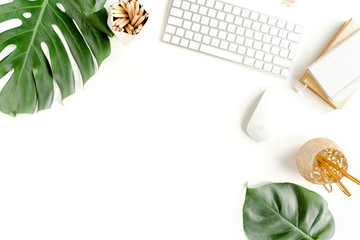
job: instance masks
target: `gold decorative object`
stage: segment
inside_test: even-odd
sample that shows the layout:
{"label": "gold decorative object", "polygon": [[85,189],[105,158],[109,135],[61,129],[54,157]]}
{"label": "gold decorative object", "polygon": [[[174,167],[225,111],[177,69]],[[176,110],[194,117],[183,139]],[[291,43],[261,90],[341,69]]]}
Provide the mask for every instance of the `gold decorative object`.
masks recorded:
{"label": "gold decorative object", "polygon": [[307,180],[315,184],[320,184],[324,186],[328,192],[332,191],[331,183],[335,183],[347,196],[351,196],[351,194],[341,181],[344,176],[356,183],[360,185],[360,180],[347,173],[348,167],[348,162],[339,145],[329,139],[323,138],[315,138],[305,143],[300,149],[297,156],[296,163],[300,174]]}
{"label": "gold decorative object", "polygon": [[288,7],[292,6],[290,5],[292,4],[296,1],[294,0],[283,0],[282,3],[283,4],[287,6]]}

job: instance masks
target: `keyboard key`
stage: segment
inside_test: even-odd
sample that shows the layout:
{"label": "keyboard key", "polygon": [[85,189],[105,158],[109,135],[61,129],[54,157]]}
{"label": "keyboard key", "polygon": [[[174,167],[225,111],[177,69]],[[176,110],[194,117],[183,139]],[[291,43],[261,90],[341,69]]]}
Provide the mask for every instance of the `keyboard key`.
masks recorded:
{"label": "keyboard key", "polygon": [[192,26],[192,30],[195,32],[199,32],[200,30],[200,26],[202,26],[196,23],[195,22]]}
{"label": "keyboard key", "polygon": [[226,30],[228,24],[224,22],[221,21],[218,26],[218,28],[222,30]]}
{"label": "keyboard key", "polygon": [[300,38],[300,35],[292,32],[289,32],[287,36],[287,39],[291,41],[298,42],[299,42]]}
{"label": "keyboard key", "polygon": [[225,18],[225,13],[223,12],[218,12],[216,16],[216,18],[220,20],[224,20]]}
{"label": "keyboard key", "polygon": [[272,67],[272,65],[268,63],[264,63],[263,68],[264,71],[269,72],[271,71]]}
{"label": "keyboard key", "polygon": [[191,29],[191,27],[192,23],[189,21],[184,21],[183,26],[184,29]]}
{"label": "keyboard key", "polygon": [[223,39],[223,40],[226,39],[227,33],[223,31],[219,31],[218,38]]}
{"label": "keyboard key", "polygon": [[214,37],[211,41],[211,45],[216,47],[219,46],[220,42],[220,40],[215,38]]}
{"label": "keyboard key", "polygon": [[229,45],[229,43],[225,41],[221,41],[220,44],[220,48],[225,49],[227,49]]}
{"label": "keyboard key", "polygon": [[247,19],[246,18],[243,22],[243,26],[247,28],[251,28],[252,24],[252,21]]}
{"label": "keyboard key", "polygon": [[265,54],[263,52],[257,51],[255,54],[255,58],[261,60],[263,59]]}
{"label": "keyboard key", "polygon": [[257,60],[256,59],[254,67],[260,69],[262,69],[264,64],[264,62]]}
{"label": "keyboard key", "polygon": [[286,27],[285,26],[286,30],[291,31],[293,31],[295,27],[295,24],[290,22],[287,22]]}
{"label": "keyboard key", "polygon": [[272,71],[272,73],[279,75],[281,71],[281,68],[277,66],[273,66]]}
{"label": "keyboard key", "polygon": [[180,37],[176,36],[173,36],[171,40],[171,43],[178,45],[180,42]]}
{"label": "keyboard key", "polygon": [[251,19],[255,21],[257,21],[259,17],[259,13],[255,12],[252,12],[250,16],[250,20]]}
{"label": "keyboard key", "polygon": [[183,21],[182,19],[171,16],[169,16],[168,21],[169,24],[181,27],[183,22]]}
{"label": "keyboard key", "polygon": [[239,46],[237,52],[242,55],[245,55],[247,48],[242,46]]}
{"label": "keyboard key", "polygon": [[263,44],[261,42],[255,41],[253,47],[254,49],[261,50]]}
{"label": "keyboard key", "polygon": [[165,33],[163,36],[163,41],[168,42],[170,42],[172,37],[170,34]]}
{"label": "keyboard key", "polygon": [[243,36],[245,33],[245,29],[241,27],[237,27],[236,34]]}
{"label": "keyboard key", "polygon": [[260,15],[259,20],[259,22],[263,23],[267,23],[268,19],[268,16],[264,15]]}
{"label": "keyboard key", "polygon": [[242,45],[244,44],[245,40],[245,38],[240,36],[237,36],[236,39],[236,43]]}
{"label": "keyboard key", "polygon": [[200,32],[205,35],[208,35],[209,29],[210,28],[206,26],[202,26]]}
{"label": "keyboard key", "polygon": [[271,49],[271,54],[275,55],[279,55],[280,49],[280,48],[273,46]]}
{"label": "keyboard key", "polygon": [[227,31],[233,33],[236,31],[236,26],[232,24],[228,24]]}
{"label": "keyboard key", "polygon": [[258,32],[255,32],[254,37],[255,40],[261,41],[263,37],[263,34]]}
{"label": "keyboard key", "polygon": [[244,60],[244,64],[248,66],[254,66],[255,60],[255,59],[247,57],[245,57]]}
{"label": "keyboard key", "polygon": [[177,17],[182,17],[184,11],[180,9],[174,8],[172,8],[170,12],[170,15]]}
{"label": "keyboard key", "polygon": [[280,29],[279,33],[278,34],[279,37],[282,38],[286,39],[287,37],[288,31],[283,29]]}
{"label": "keyboard key", "polygon": [[192,21],[198,23],[200,22],[201,16],[197,14],[193,14]]}
{"label": "keyboard key", "polygon": [[249,18],[251,12],[247,9],[243,9],[241,13],[241,16],[245,18]]}
{"label": "keyboard key", "polygon": [[253,30],[260,31],[261,25],[261,23],[257,22],[253,22],[252,27],[251,27]]}
{"label": "keyboard key", "polygon": [[203,36],[202,41],[202,43],[209,44],[210,44],[211,40],[211,37],[207,36]]}
{"label": "keyboard key", "polygon": [[236,15],[240,15],[241,12],[241,8],[237,7],[234,7],[232,11],[233,14]]}
{"label": "keyboard key", "polygon": [[292,51],[291,49],[288,57],[288,59],[293,60],[295,56],[295,50],[293,49]]}
{"label": "keyboard key", "polygon": [[271,27],[269,33],[274,36],[278,36],[277,35],[279,31],[279,29],[275,27]]}
{"label": "keyboard key", "polygon": [[289,68],[291,64],[291,61],[287,60],[287,59],[275,56],[273,59],[273,63],[280,66],[284,67]]}
{"label": "keyboard key", "polygon": [[215,18],[217,14],[217,11],[213,9],[210,9],[208,12],[208,16],[212,18]]}
{"label": "keyboard key", "polygon": [[289,50],[287,49],[281,49],[280,52],[279,56],[282,57],[287,58],[289,54]]}
{"label": "keyboard key", "polygon": [[227,35],[227,39],[226,37],[227,41],[231,42],[235,42],[236,36],[235,34],[228,33]]}
{"label": "keyboard key", "polygon": [[284,68],[281,70],[281,75],[285,77],[288,77],[289,75],[289,70]]}
{"label": "keyboard key", "polygon": [[301,34],[303,31],[303,27],[299,25],[296,25],[294,31],[296,33],[297,33]]}
{"label": "keyboard key", "polygon": [[201,5],[205,5],[206,1],[207,0],[197,0],[197,4]]}
{"label": "keyboard key", "polygon": [[178,28],[176,32],[176,35],[180,37],[183,37],[185,32],[185,30],[181,28]]}
{"label": "keyboard key", "polygon": [[217,48],[212,47],[207,45],[201,45],[200,47],[200,51],[205,53],[213,55],[219,57],[227,59],[240,63],[242,63],[242,62],[244,58],[243,56],[233,53]]}
{"label": "keyboard key", "polygon": [[199,9],[199,5],[195,4],[191,4],[190,10],[191,12],[198,13]]}
{"label": "keyboard key", "polygon": [[244,45],[247,47],[251,48],[253,45],[254,41],[250,39],[245,39],[245,41]]}
{"label": "keyboard key", "polygon": [[210,19],[210,18],[203,16],[201,19],[201,24],[205,25],[209,25]]}
{"label": "keyboard key", "polygon": [[281,45],[280,44],[281,39],[276,37],[273,37],[271,41],[271,44],[277,46]]}
{"label": "keyboard key", "polygon": [[284,27],[285,29],[286,22],[283,20],[278,20],[276,26],[283,29]]}
{"label": "keyboard key", "polygon": [[225,21],[231,23],[235,22],[234,21],[234,17],[235,18],[233,15],[229,14],[227,14],[225,18]]}
{"label": "keyboard key", "polygon": [[182,4],[181,8],[185,10],[189,10],[190,8],[190,3],[185,1],[183,1]]}
{"label": "keyboard key", "polygon": [[263,60],[264,58],[264,61],[271,63],[273,59],[273,56],[272,55],[267,53],[266,55],[265,53]]}
{"label": "keyboard key", "polygon": [[245,32],[245,37],[249,38],[253,38],[254,32],[253,30],[247,29]]}
{"label": "keyboard key", "polygon": [[182,3],[182,1],[180,0],[174,0],[173,2],[173,6],[176,7],[180,8]]}
{"label": "keyboard key", "polygon": [[238,25],[242,25],[243,21],[243,18],[239,17],[235,17],[234,24]]}
{"label": "keyboard key", "polygon": [[216,2],[215,5],[215,9],[219,10],[223,10],[224,4],[225,3],[220,2]]}
{"label": "keyboard key", "polygon": [[199,13],[203,15],[207,15],[208,11],[208,8],[203,6],[201,6],[199,10]]}
{"label": "keyboard key", "polygon": [[286,40],[281,40],[280,47],[287,49],[289,48],[290,42]]}
{"label": "keyboard key", "polygon": [[224,9],[223,10],[228,13],[231,13],[232,9],[232,6],[229,4],[225,4]]}
{"label": "keyboard key", "polygon": [[267,25],[263,25],[262,24],[261,29],[260,31],[264,33],[268,33],[270,29],[271,28]]}
{"label": "keyboard key", "polygon": [[200,46],[200,43],[194,41],[190,41],[189,48],[194,50],[198,50]]}
{"label": "keyboard key", "polygon": [[165,29],[165,31],[166,33],[175,34],[176,30],[176,27],[175,27],[171,25],[167,25]]}
{"label": "keyboard key", "polygon": [[187,30],[185,33],[185,38],[190,39],[192,39],[194,34],[194,32]]}
{"label": "keyboard key", "polygon": [[267,35],[263,35],[262,41],[266,43],[270,43],[272,38],[271,36]]}
{"label": "keyboard key", "polygon": [[180,45],[183,47],[188,47],[189,43],[189,40],[188,40],[184,38],[182,40],[181,38]]}
{"label": "keyboard key", "polygon": [[275,26],[277,22],[276,18],[272,17],[269,17],[268,22],[269,25],[274,26]]}
{"label": "keyboard key", "polygon": [[200,42],[201,42],[203,35],[198,33],[195,33],[194,36],[194,40]]}
{"label": "keyboard key", "polygon": [[246,54],[246,56],[251,57],[253,58],[255,55],[255,50],[251,49],[247,49]]}
{"label": "keyboard key", "polygon": [[217,29],[211,28],[209,34],[209,35],[213,37],[217,37],[218,31]]}
{"label": "keyboard key", "polygon": [[232,43],[229,45],[229,50],[233,52],[236,52],[237,48],[237,45]]}
{"label": "keyboard key", "polygon": [[210,22],[210,24],[209,25],[214,28],[217,28],[219,23],[219,21],[215,19],[211,19]]}
{"label": "keyboard key", "polygon": [[215,4],[215,0],[207,0],[206,2],[206,6],[212,8],[213,8]]}
{"label": "keyboard key", "polygon": [[289,50],[291,50],[296,49],[298,44],[293,42],[290,42],[289,46]]}

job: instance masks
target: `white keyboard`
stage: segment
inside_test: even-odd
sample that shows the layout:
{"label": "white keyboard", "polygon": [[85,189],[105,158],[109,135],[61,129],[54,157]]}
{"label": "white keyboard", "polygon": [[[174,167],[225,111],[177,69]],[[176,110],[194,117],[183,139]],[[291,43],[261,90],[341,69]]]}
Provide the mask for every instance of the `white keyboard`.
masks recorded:
{"label": "white keyboard", "polygon": [[267,72],[286,78],[289,76],[290,70],[301,35],[303,28],[302,26],[274,17],[227,3],[214,0],[173,0],[165,28],[162,40],[169,43],[229,60],[251,67],[255,69]]}

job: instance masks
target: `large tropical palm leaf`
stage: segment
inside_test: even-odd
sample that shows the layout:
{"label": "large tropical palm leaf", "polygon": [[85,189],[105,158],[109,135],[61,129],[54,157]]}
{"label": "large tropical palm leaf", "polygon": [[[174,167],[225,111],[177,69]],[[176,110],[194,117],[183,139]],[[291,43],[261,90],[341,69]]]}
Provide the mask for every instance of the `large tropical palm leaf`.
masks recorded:
{"label": "large tropical palm leaf", "polygon": [[[110,43],[108,37],[113,35],[107,24],[107,13],[103,6],[103,0],[65,0],[15,0],[10,3],[0,5],[0,23],[14,19],[20,19],[22,23],[17,27],[0,33],[0,53],[7,47],[15,45],[16,49],[0,61],[0,80],[13,69],[13,73],[0,92],[0,111],[14,116],[18,113],[32,113],[37,110],[49,108],[53,101],[55,83],[60,90],[62,100],[72,94],[75,88],[74,74],[67,49],[69,50],[77,65],[84,83],[95,73],[96,67],[93,56],[99,66],[110,53]],[[48,50],[48,55],[43,51],[45,43]]]}

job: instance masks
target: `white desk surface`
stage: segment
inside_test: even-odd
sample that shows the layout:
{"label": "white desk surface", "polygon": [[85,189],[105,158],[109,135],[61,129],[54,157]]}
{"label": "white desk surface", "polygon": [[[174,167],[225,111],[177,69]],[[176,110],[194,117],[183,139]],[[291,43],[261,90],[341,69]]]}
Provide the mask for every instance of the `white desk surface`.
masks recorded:
{"label": "white desk surface", "polygon": [[[349,161],[349,172],[360,178],[359,124],[360,92],[355,95],[343,110],[335,111],[309,91],[302,98],[293,91],[295,83],[345,21],[352,17],[360,23],[359,1],[299,0],[289,8],[281,4],[281,0],[232,0],[240,5],[296,22],[303,25],[305,29],[290,79],[285,80],[256,71],[231,62],[160,42],[169,0],[141,0],[152,16],[146,27],[150,30],[147,38],[138,39],[125,46],[115,38],[111,40],[112,53],[92,79],[64,102],[55,101],[52,108],[34,115],[20,115],[15,118],[0,114],[0,193],[0,239],[9,240],[32,239],[41,240],[56,239],[157,240],[182,239],[233,240],[246,239],[242,225],[242,211],[246,181],[252,186],[272,182],[292,182],[317,192],[326,199],[336,222],[335,240],[359,239],[360,187],[347,180],[343,181],[354,196],[347,198],[335,185],[333,193],[328,194],[322,186],[309,183],[297,172],[295,160],[299,148],[308,140],[318,137],[329,137],[342,147]],[[283,112],[293,117],[287,127],[272,139],[260,143],[251,139],[244,130],[251,113],[264,90],[269,87],[276,87],[289,94],[288,103],[293,106],[292,111]]]}

